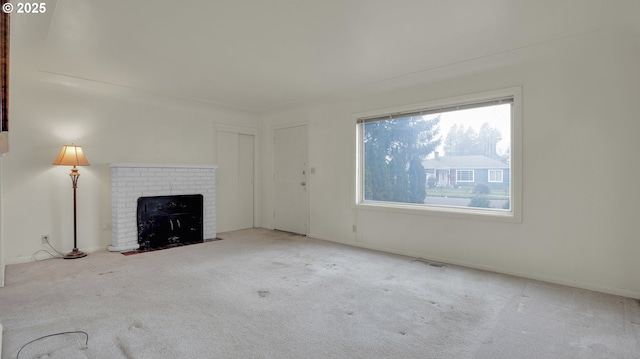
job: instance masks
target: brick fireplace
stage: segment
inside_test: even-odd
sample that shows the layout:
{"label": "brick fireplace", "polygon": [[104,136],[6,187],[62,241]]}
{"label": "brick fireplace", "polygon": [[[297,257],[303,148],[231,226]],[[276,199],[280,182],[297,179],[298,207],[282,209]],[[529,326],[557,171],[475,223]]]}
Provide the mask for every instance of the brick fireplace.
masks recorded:
{"label": "brick fireplace", "polygon": [[107,248],[111,251],[121,252],[138,249],[137,202],[139,197],[186,195],[199,194],[203,196],[203,239],[212,239],[216,237],[215,207],[215,177],[217,166],[213,165],[200,165],[129,163],[112,163],[111,169],[112,225],[112,245]]}

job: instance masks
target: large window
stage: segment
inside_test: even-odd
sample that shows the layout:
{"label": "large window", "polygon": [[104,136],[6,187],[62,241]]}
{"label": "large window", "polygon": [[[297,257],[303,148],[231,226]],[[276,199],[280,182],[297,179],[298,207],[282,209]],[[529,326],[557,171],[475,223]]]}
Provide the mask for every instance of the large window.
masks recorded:
{"label": "large window", "polygon": [[385,112],[357,117],[357,160],[356,199],[358,205],[374,207],[470,214],[488,214],[501,217],[515,218],[514,195],[517,187],[512,181],[517,178],[514,163],[513,150],[520,146],[515,140],[516,112],[515,107],[519,92],[513,90],[493,94],[485,98],[460,98],[441,105],[435,103],[420,107],[407,108],[396,112]]}

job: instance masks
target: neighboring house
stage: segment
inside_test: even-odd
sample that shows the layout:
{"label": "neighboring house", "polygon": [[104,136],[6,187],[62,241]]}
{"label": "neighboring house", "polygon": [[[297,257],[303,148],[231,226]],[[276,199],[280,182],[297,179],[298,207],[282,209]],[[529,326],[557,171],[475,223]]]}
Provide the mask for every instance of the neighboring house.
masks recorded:
{"label": "neighboring house", "polygon": [[424,160],[422,164],[427,175],[427,180],[438,187],[461,186],[474,186],[480,183],[486,184],[493,188],[508,188],[510,179],[509,165],[498,160],[492,159],[481,155],[459,156],[449,156],[439,157],[436,152],[436,158]]}

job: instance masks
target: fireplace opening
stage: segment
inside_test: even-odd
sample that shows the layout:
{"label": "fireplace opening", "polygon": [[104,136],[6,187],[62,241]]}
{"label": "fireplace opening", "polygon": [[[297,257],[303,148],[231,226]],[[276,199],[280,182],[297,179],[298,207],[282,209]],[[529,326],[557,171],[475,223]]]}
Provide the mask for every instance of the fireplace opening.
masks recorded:
{"label": "fireplace opening", "polygon": [[141,250],[165,248],[185,245],[203,242],[203,196],[199,194],[189,195],[142,197],[138,198],[137,205],[138,241]]}

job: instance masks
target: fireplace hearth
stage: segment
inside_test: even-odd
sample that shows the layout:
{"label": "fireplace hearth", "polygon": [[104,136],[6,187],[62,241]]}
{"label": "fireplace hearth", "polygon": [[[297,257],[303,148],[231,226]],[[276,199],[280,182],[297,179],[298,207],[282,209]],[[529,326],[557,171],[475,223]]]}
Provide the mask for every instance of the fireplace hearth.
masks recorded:
{"label": "fireplace hearth", "polygon": [[185,245],[203,242],[203,196],[199,194],[192,195],[159,196],[147,197],[139,197],[137,203],[138,242],[141,250],[145,250]]}

